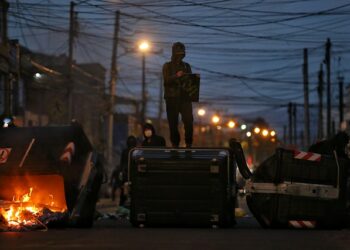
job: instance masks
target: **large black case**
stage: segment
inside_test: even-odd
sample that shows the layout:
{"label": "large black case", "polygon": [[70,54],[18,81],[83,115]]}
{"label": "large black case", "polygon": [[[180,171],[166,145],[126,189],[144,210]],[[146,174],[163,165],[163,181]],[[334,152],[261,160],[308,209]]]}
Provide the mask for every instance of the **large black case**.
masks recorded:
{"label": "large black case", "polygon": [[[277,228],[290,226],[295,227],[340,228],[347,225],[349,210],[347,202],[349,193],[348,180],[348,169],[349,161],[344,159],[340,159],[335,155],[318,155],[311,153],[298,152],[281,148],[277,150],[275,154],[260,165],[254,173],[252,179],[247,186],[248,193],[247,198],[247,203],[251,211],[258,221],[264,227],[270,227]],[[297,155],[301,155],[303,153],[304,158],[298,159]]]}
{"label": "large black case", "polygon": [[235,173],[233,153],[230,149],[206,149],[202,148],[188,149],[148,148],[137,148],[130,152],[129,159],[129,175],[131,200],[130,221],[135,226],[143,225],[158,226],[220,226],[224,227],[233,225],[235,222],[234,211],[234,203],[236,194],[235,181]]}

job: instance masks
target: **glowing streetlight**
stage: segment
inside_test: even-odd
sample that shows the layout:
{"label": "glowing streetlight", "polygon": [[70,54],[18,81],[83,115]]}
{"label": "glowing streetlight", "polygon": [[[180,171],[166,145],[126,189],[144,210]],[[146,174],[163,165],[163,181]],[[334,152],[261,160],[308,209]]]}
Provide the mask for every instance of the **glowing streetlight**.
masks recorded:
{"label": "glowing streetlight", "polygon": [[220,117],[216,115],[215,114],[212,118],[212,122],[215,124],[219,123],[220,121]]}
{"label": "glowing streetlight", "polygon": [[255,127],[254,129],[254,133],[259,134],[261,130],[260,129],[259,127]]}
{"label": "glowing streetlight", "polygon": [[276,133],[273,129],[270,133],[270,134],[273,138],[276,134]]}
{"label": "glowing streetlight", "polygon": [[246,134],[247,137],[251,137],[252,135],[252,134],[249,130]]}
{"label": "glowing streetlight", "polygon": [[229,121],[227,125],[229,128],[234,128],[236,124],[235,123],[234,121]]}
{"label": "glowing streetlight", "polygon": [[42,74],[40,73],[35,73],[34,77],[37,79],[38,79],[42,78]]}
{"label": "glowing streetlight", "polygon": [[197,112],[198,115],[200,116],[204,116],[206,113],[205,109],[199,109]]}
{"label": "glowing streetlight", "polygon": [[242,124],[241,126],[241,130],[245,130],[247,127],[247,125],[246,124]]}
{"label": "glowing streetlight", "polygon": [[149,48],[150,46],[148,42],[146,41],[142,41],[139,45],[139,50],[142,52],[146,52]]}
{"label": "glowing streetlight", "polygon": [[[202,108],[201,108],[199,109],[198,109],[197,113],[199,117],[199,122],[200,126],[202,126],[202,117],[206,114],[206,110]],[[203,141],[204,140],[205,140],[204,136],[202,135],[200,135],[199,140],[202,145]],[[201,131],[203,133],[207,132],[206,131],[206,128],[205,127],[201,127]]]}
{"label": "glowing streetlight", "polygon": [[269,132],[267,129],[265,129],[262,131],[262,135],[265,137],[268,136]]}

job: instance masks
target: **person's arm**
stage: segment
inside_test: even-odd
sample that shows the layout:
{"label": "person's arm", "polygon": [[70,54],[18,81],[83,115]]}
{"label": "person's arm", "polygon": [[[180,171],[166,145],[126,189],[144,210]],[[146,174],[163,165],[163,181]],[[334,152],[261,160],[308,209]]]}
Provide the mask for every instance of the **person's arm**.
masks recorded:
{"label": "person's arm", "polygon": [[163,67],[163,73],[164,85],[171,85],[176,84],[176,80],[179,76],[176,75],[178,74],[171,75],[170,65],[169,63],[165,63]]}
{"label": "person's arm", "polygon": [[185,62],[186,68],[186,73],[188,74],[192,74],[192,72],[190,64],[186,63]]}

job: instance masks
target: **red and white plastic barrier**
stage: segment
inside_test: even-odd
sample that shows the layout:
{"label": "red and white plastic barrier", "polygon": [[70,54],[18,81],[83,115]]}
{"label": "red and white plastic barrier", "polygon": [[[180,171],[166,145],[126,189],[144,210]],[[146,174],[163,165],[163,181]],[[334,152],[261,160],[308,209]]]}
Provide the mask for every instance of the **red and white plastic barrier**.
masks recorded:
{"label": "red and white plastic barrier", "polygon": [[66,146],[63,152],[63,153],[60,158],[61,161],[65,161],[69,163],[70,165],[71,163],[73,155],[74,157],[75,149],[75,144],[73,142],[69,142]]}
{"label": "red and white plastic barrier", "polygon": [[293,228],[304,229],[312,229],[316,227],[316,221],[296,220],[292,220],[288,222],[289,226]]}
{"label": "red and white plastic barrier", "polygon": [[311,161],[321,161],[321,154],[314,153],[310,152],[306,152],[300,151],[295,150],[294,153],[294,157],[295,159],[299,159]]}

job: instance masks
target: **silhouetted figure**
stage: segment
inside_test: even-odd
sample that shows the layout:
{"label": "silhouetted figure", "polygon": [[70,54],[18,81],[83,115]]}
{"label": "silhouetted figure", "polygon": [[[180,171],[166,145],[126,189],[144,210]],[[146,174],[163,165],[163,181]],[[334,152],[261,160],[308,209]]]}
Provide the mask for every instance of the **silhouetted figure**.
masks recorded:
{"label": "silhouetted figure", "polygon": [[165,144],[165,139],[161,136],[157,135],[155,130],[153,126],[151,124],[147,123],[143,126],[143,133],[144,139],[142,143],[142,146],[145,147],[165,147],[166,143]]}
{"label": "silhouetted figure", "polygon": [[127,200],[127,196],[125,194],[124,185],[128,180],[128,160],[129,154],[131,150],[132,149],[137,146],[137,140],[135,136],[128,136],[126,143],[126,147],[122,152],[120,160],[120,171],[119,175],[121,180],[121,187],[120,203],[119,205],[123,206],[126,200]]}
{"label": "silhouetted figure", "polygon": [[349,136],[346,132],[338,132],[333,138],[326,140],[321,141],[311,145],[308,151],[316,153],[323,154],[333,155],[333,151],[335,150],[337,154],[338,157],[345,158],[349,158],[348,151],[348,146],[350,137]]}
{"label": "silhouetted figure", "polygon": [[119,189],[121,189],[123,184],[122,181],[120,174],[121,173],[119,164],[113,171],[111,175],[110,181],[111,189],[111,195],[112,201],[115,201],[116,195],[116,191]]}
{"label": "silhouetted figure", "polygon": [[170,133],[170,139],[173,147],[178,147],[180,142],[180,135],[178,129],[179,114],[181,114],[181,118],[183,122],[185,131],[185,139],[186,147],[191,147],[193,140],[193,125],[192,102],[181,86],[184,83],[186,74],[191,74],[192,72],[190,65],[182,60],[186,56],[185,49],[185,44],[177,42],[172,45],[172,54],[171,61],[167,62],[163,65],[164,91],[164,97],[166,104],[166,110]]}

